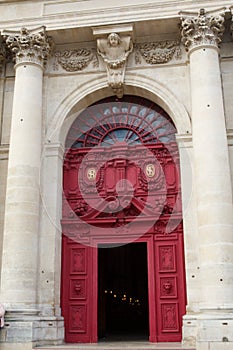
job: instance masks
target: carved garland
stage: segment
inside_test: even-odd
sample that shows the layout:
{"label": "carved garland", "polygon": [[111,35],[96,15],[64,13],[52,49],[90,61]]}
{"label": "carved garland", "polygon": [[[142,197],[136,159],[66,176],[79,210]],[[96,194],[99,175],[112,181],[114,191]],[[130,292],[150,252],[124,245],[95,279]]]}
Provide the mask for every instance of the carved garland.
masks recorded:
{"label": "carved garland", "polygon": [[147,64],[156,64],[165,63],[169,62],[174,56],[176,52],[176,57],[177,59],[181,58],[181,52],[180,45],[179,41],[165,41],[161,42],[157,42],[141,43],[136,45],[135,58],[136,65],[137,64],[142,64],[141,57],[143,57]]}
{"label": "carved garland", "polygon": [[96,50],[94,49],[89,49],[81,48],[83,49],[67,50],[66,50],[62,52],[55,52],[55,56],[56,60],[54,67],[54,69],[58,69],[58,63],[65,71],[70,72],[80,71],[86,68],[92,60],[93,67],[95,68],[99,66],[98,58],[97,57]]}

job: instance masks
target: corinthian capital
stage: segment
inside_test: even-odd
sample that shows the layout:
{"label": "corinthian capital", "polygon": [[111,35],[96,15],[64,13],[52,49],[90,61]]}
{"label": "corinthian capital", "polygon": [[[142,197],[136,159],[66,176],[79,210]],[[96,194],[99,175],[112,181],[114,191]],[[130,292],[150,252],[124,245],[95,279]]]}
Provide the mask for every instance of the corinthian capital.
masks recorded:
{"label": "corinthian capital", "polygon": [[6,44],[11,51],[15,60],[16,64],[23,63],[32,63],[37,64],[43,67],[46,63],[48,57],[51,51],[52,42],[51,38],[48,37],[44,26],[33,30],[29,30],[23,27],[20,31],[4,31],[3,36],[6,42]]}
{"label": "corinthian capital", "polygon": [[222,36],[224,31],[224,25],[225,15],[224,8],[218,11],[206,13],[205,9],[200,9],[199,13],[181,12],[181,31],[182,41],[188,51],[189,50],[200,45],[211,45],[218,46],[221,41]]}

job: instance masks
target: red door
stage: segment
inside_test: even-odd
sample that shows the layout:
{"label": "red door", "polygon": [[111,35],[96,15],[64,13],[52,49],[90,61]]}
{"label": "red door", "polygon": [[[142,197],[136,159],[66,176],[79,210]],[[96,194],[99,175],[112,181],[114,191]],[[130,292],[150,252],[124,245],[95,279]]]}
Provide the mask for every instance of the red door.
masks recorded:
{"label": "red door", "polygon": [[126,95],[120,102],[113,98],[103,100],[84,111],[73,124],[67,136],[67,150],[64,162],[64,192],[63,201],[62,290],[61,305],[65,323],[65,338],[67,342],[98,342],[97,310],[98,286],[98,244],[111,243],[124,244],[141,241],[147,243],[148,263],[149,340],[153,342],[175,342],[181,340],[182,317],[185,312],[185,286],[182,221],[179,170],[179,156],[175,137],[176,129],[166,113],[150,101]]}

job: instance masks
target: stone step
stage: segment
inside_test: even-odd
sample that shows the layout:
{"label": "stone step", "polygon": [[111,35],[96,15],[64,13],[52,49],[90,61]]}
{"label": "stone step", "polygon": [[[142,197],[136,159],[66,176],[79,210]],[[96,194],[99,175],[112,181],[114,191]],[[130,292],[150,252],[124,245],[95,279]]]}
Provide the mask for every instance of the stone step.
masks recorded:
{"label": "stone step", "polygon": [[143,342],[137,341],[139,342],[101,342],[97,344],[68,344],[53,346],[47,346],[37,347],[32,350],[125,350],[123,349],[130,350],[195,350],[194,348],[182,347],[182,343],[155,343]]}

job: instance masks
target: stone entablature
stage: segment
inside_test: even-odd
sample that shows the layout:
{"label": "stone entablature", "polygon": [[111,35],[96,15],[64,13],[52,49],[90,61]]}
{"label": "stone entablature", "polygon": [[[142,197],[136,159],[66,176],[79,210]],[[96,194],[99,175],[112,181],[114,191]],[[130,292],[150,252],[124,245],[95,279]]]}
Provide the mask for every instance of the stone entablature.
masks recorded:
{"label": "stone entablature", "polygon": [[[181,62],[182,57],[186,60],[186,56],[182,51],[181,41],[187,51],[199,45],[211,45],[218,46],[221,42],[224,31],[224,24],[226,12],[230,14],[230,9],[222,8],[220,10],[208,11],[201,9],[197,12],[180,12],[181,32],[181,39],[153,40],[144,41],[139,37],[130,38],[130,44],[127,44],[128,48],[124,65],[129,67],[153,65]],[[51,56],[50,65],[46,71],[71,72],[81,72],[85,70],[91,71],[102,70],[104,66],[111,69],[111,74],[107,74],[109,82],[112,76],[116,76],[116,68],[110,68],[110,64],[106,55],[99,48],[106,41],[107,43],[107,37],[98,38],[96,43],[89,42],[82,46],[78,41],[72,49],[66,48],[63,44],[61,50],[57,50],[51,55],[53,45],[51,38],[47,34],[44,26],[36,29],[30,30],[23,27],[20,31],[3,30],[2,34],[5,38],[8,49],[13,53],[14,59],[17,63],[28,61],[43,65],[47,62],[49,56]],[[2,44],[2,52],[0,52],[0,64],[4,64],[6,48]],[[124,36],[116,31],[116,34],[122,37],[124,42]],[[177,35],[179,35],[179,28],[177,25]],[[102,39],[102,44],[99,43]]]}
{"label": "stone entablature", "polygon": [[[79,1],[70,0],[66,1],[57,0],[43,1],[24,0],[26,1],[1,1],[1,10],[0,19],[6,29],[19,28],[23,26],[28,19],[32,27],[38,26],[43,22],[48,28],[56,30],[87,25],[91,26],[104,25],[111,23],[119,23],[119,18],[123,24],[130,18],[134,18],[139,22],[146,20],[152,20],[156,18],[162,19],[164,12],[167,19],[177,16],[177,11],[183,11],[188,8],[192,11],[198,11],[199,8],[207,6],[205,1],[182,0],[184,1],[170,0],[166,2],[166,11],[164,8],[164,3],[158,0],[151,1],[149,0],[131,0],[130,3],[126,2],[121,3],[117,0],[107,2],[99,0]],[[212,10],[222,5],[222,1],[213,0],[208,2],[208,8]],[[232,0],[225,0],[223,6],[232,6]],[[16,2],[17,4],[17,12],[16,9]]]}
{"label": "stone entablature", "polygon": [[[182,50],[180,40],[168,40],[164,41],[153,41],[138,43],[134,43],[134,48],[127,62],[127,66],[131,68],[136,66],[148,66],[169,64],[171,62],[180,62],[182,57]],[[70,73],[86,71],[94,71],[101,70],[103,65],[100,61],[100,56],[98,55],[96,47],[92,46],[85,46],[80,48],[78,44],[72,49],[67,48],[56,50],[51,57],[50,69],[48,68],[50,72],[54,71],[59,72],[66,72]]]}

